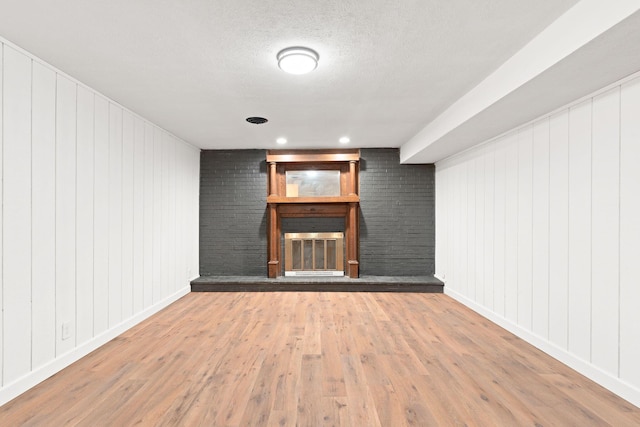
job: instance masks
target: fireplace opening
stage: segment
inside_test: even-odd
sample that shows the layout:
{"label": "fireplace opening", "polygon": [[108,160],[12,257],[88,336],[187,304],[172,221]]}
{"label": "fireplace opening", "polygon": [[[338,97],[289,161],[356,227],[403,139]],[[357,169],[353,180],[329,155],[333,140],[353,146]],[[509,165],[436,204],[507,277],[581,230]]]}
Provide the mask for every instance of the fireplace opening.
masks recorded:
{"label": "fireplace opening", "polygon": [[343,253],[344,243],[344,233],[340,232],[324,233],[284,233],[285,253],[285,276],[344,276],[344,257]]}

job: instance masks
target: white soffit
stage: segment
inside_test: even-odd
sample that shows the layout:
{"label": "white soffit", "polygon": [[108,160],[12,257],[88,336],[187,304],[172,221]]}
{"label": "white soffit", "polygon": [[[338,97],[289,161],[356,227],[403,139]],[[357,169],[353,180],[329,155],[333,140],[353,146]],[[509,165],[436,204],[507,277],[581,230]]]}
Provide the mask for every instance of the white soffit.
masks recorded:
{"label": "white soffit", "polygon": [[433,163],[505,132],[640,70],[640,0],[623,0],[612,2],[592,0],[583,0],[558,19],[478,85],[453,104],[401,147],[401,163]]}

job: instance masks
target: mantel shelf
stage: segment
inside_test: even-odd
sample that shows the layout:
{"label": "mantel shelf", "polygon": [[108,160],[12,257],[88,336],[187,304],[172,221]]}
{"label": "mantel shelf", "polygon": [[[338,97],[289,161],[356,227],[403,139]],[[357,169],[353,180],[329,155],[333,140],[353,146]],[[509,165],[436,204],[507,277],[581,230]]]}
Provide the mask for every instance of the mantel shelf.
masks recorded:
{"label": "mantel shelf", "polygon": [[292,204],[303,203],[307,204],[311,203],[315,204],[326,203],[359,203],[360,199],[358,195],[354,195],[331,197],[291,197],[277,196],[271,195],[267,197],[267,204]]}

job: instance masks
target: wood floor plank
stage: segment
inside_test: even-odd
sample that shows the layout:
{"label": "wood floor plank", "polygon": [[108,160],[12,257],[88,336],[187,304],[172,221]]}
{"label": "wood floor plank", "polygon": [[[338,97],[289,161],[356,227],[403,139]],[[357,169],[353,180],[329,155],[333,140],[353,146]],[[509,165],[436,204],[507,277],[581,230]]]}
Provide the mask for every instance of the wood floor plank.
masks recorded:
{"label": "wood floor plank", "polygon": [[324,419],[326,412],[322,400],[322,366],[321,355],[315,354],[304,354],[302,359],[301,370],[300,393],[297,400],[297,424],[304,426],[320,426],[324,424]]}
{"label": "wood floor plank", "polygon": [[606,425],[613,426],[640,425],[640,410],[445,295],[428,294],[287,292],[230,293],[192,293],[0,408],[0,426],[134,425],[173,426],[432,426]]}
{"label": "wood floor plank", "polygon": [[286,352],[286,340],[289,339],[287,326],[275,329],[268,335],[272,340],[273,345],[269,346],[265,351],[266,355],[255,380],[254,386],[250,392],[250,397],[247,404],[240,425],[265,425],[270,416],[270,411],[274,404],[275,394],[278,384],[278,373],[282,369],[281,364],[281,359],[287,359],[280,354],[283,348]]}
{"label": "wood floor plank", "polygon": [[365,374],[360,362],[359,358],[348,355],[342,356],[343,369],[345,376],[345,384],[347,391],[348,398],[347,403],[350,415],[350,425],[359,426],[380,426],[380,422],[372,395],[372,391],[366,381]]}
{"label": "wood floor plank", "polygon": [[322,373],[323,397],[333,397],[346,396],[345,382],[342,367],[338,343],[338,334],[333,330],[323,330],[321,334],[322,358]]}
{"label": "wood floor plank", "polygon": [[376,414],[381,426],[401,426],[406,425],[404,408],[401,401],[392,385],[390,384],[374,384],[369,386],[372,398],[375,405]]}

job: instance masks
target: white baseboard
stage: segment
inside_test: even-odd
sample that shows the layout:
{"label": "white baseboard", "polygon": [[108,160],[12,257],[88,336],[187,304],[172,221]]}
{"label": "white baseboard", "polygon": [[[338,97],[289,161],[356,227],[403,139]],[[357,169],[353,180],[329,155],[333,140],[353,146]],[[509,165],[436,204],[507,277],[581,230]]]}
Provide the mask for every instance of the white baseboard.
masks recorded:
{"label": "white baseboard", "polygon": [[469,299],[463,295],[445,286],[444,291],[446,294],[517,336],[590,379],[638,407],[640,407],[640,389],[602,370],[589,362],[579,358],[575,355],[522,327]]}
{"label": "white baseboard", "polygon": [[0,389],[0,406],[8,402],[48,378],[65,368],[134,326],[158,312],[177,300],[190,292],[190,284],[159,302],[127,319],[119,324],[95,337],[90,340],[79,345],[72,350],[33,370],[26,375],[8,384]]}

